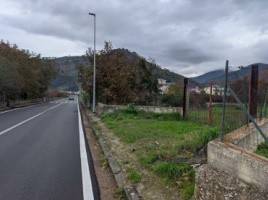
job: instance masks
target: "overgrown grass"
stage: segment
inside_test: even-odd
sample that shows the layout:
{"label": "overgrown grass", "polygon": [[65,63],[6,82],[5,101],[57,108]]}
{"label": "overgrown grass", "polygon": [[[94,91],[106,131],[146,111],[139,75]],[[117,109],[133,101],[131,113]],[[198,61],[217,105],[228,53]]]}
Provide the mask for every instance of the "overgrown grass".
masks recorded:
{"label": "overgrown grass", "polygon": [[[238,128],[239,128],[247,123],[247,119],[246,115],[242,110],[241,108],[235,105],[228,105],[226,106],[225,119],[225,133],[228,133]],[[192,108],[189,110],[188,119],[194,121],[199,122],[205,124],[209,124],[209,112],[208,108]],[[211,125],[217,127],[221,127],[222,119],[222,114],[223,110],[222,106],[218,105],[212,107],[212,121]]]}
{"label": "overgrown grass", "polygon": [[176,182],[176,183],[180,189],[180,194],[183,200],[184,199],[190,199],[192,196],[194,192],[194,188],[195,182],[194,184],[195,176],[195,172],[193,168],[193,167],[188,164],[184,163],[177,163],[161,162],[156,164],[152,167],[155,173],[167,180],[170,181]]}
{"label": "overgrown grass", "polygon": [[[182,146],[188,147],[192,146],[192,148],[204,145],[209,139],[214,138],[217,134],[217,128],[202,124],[189,121],[180,120],[180,116],[177,114],[159,114],[151,113],[139,112],[135,114],[124,111],[118,111],[118,112],[107,114],[102,116],[102,120],[107,124],[108,128],[112,129],[124,142],[129,143],[134,143],[142,139],[173,139],[178,139],[183,140],[187,143],[182,144]],[[199,141],[187,141],[193,139],[189,135],[194,137]]]}
{"label": "overgrown grass", "polygon": [[165,162],[162,162],[158,163],[153,166],[153,170],[159,175],[165,178],[170,179],[176,179],[180,177],[184,174],[191,172],[193,172],[193,170],[191,166],[185,163],[180,163],[180,164]]}
{"label": "overgrown grass", "polygon": [[141,176],[141,175],[137,170],[133,169],[129,169],[128,172],[128,178],[131,182],[135,184],[140,182],[142,177]]}
{"label": "overgrown grass", "polygon": [[118,188],[115,192],[113,196],[115,196],[113,197],[119,200],[128,200],[128,199],[125,192],[123,188]]}
{"label": "overgrown grass", "polygon": [[263,156],[267,158],[268,158],[268,144],[267,143],[263,143],[261,144],[257,147],[256,154]]}
{"label": "overgrown grass", "polygon": [[[117,111],[118,112],[103,115],[102,119],[111,130],[125,143],[133,147],[141,165],[145,167],[160,177],[166,180],[168,184],[178,185],[182,199],[188,199],[193,195],[194,187],[194,170],[189,164],[183,163],[178,163],[179,158],[187,159],[191,158],[197,154],[209,141],[217,137],[219,132],[218,128],[211,126],[191,121],[187,121],[181,120],[179,114],[160,114],[139,112],[134,109],[129,110]],[[129,178],[135,181],[140,181],[139,176],[135,173],[129,174]]]}

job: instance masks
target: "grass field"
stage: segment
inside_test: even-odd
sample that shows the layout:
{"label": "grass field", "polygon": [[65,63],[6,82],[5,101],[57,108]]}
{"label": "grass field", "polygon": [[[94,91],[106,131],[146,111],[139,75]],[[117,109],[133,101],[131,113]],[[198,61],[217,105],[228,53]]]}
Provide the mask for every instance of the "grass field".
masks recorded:
{"label": "grass field", "polygon": [[[179,114],[157,114],[141,112],[137,112],[134,108],[122,111],[118,111],[114,113],[102,115],[102,119],[110,130],[111,129],[120,139],[123,143],[131,145],[135,149],[135,153],[140,163],[140,165],[151,171],[163,179],[166,184],[170,184],[177,187],[180,192],[182,199],[188,199],[193,195],[194,189],[194,171],[191,165],[187,164],[187,160],[194,157],[208,142],[218,136],[219,129],[215,127],[191,121],[187,121],[181,120]],[[137,170],[132,169],[129,173],[129,178],[135,183],[139,182],[142,177]]]}
{"label": "grass field", "polygon": [[263,143],[259,145],[255,153],[265,157],[268,158],[268,144],[267,143]]}
{"label": "grass field", "polygon": [[[239,107],[235,106],[227,106],[226,108],[225,121],[225,133],[229,133],[229,132],[241,127],[247,123],[247,118],[243,111]],[[206,124],[209,124],[209,120],[208,116],[209,116],[208,112],[208,108],[191,108],[189,112],[188,119],[192,121],[195,121]],[[212,111],[212,121],[211,125],[217,127],[221,128],[222,118],[222,114],[223,110],[221,106],[213,106]]]}

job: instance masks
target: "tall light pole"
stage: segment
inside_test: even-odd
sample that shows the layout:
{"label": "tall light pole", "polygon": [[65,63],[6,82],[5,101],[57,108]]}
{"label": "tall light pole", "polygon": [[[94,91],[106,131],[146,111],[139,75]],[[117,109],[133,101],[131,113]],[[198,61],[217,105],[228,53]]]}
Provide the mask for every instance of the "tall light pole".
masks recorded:
{"label": "tall light pole", "polygon": [[96,14],[94,13],[89,12],[89,16],[90,15],[94,17],[94,44],[93,61],[93,95],[92,106],[92,110],[95,114],[96,104]]}

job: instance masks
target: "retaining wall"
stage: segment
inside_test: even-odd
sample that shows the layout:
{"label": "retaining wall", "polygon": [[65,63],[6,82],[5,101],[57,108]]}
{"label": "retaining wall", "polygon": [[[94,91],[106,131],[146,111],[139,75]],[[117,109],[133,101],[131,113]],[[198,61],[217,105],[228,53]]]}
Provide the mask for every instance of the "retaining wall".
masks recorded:
{"label": "retaining wall", "polygon": [[[230,133],[225,136],[225,142],[227,143],[231,143],[243,148],[244,149],[248,151],[255,152],[255,151],[260,143],[264,142],[264,139],[251,122],[249,125],[246,125]],[[266,119],[262,119],[264,120],[258,121],[258,125],[259,125],[266,136],[268,136],[268,120]]]}
{"label": "retaining wall", "polygon": [[[167,107],[149,106],[141,106],[137,105],[139,106],[135,106],[136,109],[140,111],[150,112],[157,113],[178,113],[182,114],[182,107]],[[100,115],[105,112],[109,113],[113,112],[117,110],[127,109],[129,107],[126,105],[110,105],[98,103],[97,108],[97,114]]]}
{"label": "retaining wall", "polygon": [[[207,150],[207,159],[208,163],[199,169],[196,182],[196,199],[216,200],[217,199],[248,200],[255,199],[253,200],[267,199],[268,195],[268,159],[254,153],[259,143],[264,142],[264,141],[259,132],[254,127],[252,123],[248,126],[245,126],[226,135],[223,143],[219,139],[209,142]],[[262,120],[259,124],[265,135],[268,135],[268,120]],[[213,177],[208,177],[213,173]]]}
{"label": "retaining wall", "polygon": [[268,190],[268,159],[262,157],[229,143],[223,143],[219,141],[213,141],[208,144],[208,165],[219,170],[221,170],[231,174],[232,176],[237,177],[248,184],[252,184],[257,186],[263,190]]}

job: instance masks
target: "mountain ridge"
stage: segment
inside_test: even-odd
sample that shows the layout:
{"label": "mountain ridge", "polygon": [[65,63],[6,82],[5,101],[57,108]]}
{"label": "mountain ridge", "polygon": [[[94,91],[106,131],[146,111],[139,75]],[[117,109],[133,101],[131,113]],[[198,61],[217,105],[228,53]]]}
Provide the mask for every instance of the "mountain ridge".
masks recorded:
{"label": "mountain ridge", "polygon": [[[85,65],[91,67],[93,66],[89,63],[89,61],[85,55],[81,55],[83,56],[66,56],[54,58],[49,58],[54,61],[56,69],[58,72],[56,79],[52,81],[52,86],[53,88],[57,88],[63,90],[78,90],[77,70],[77,66],[81,65]],[[171,71],[156,64],[148,61],[146,60],[147,65],[150,70],[155,77],[160,79],[164,79],[168,82],[182,82],[184,77],[184,76],[181,75]],[[119,48],[120,49],[115,49],[111,50],[112,53],[123,52],[123,53],[125,57],[130,63],[135,63],[136,60],[144,58],[135,52],[132,52],[127,49],[123,49]]]}
{"label": "mountain ridge", "polygon": [[[242,79],[242,78],[250,76],[251,70],[251,66],[254,65],[258,64],[259,68],[260,80],[264,80],[267,73],[268,71],[268,64],[262,63],[254,63],[252,64],[251,64],[234,71],[230,71],[229,74],[228,79],[231,81]],[[225,74],[224,70],[223,70],[217,69],[219,70],[214,70],[203,74],[199,76],[191,78],[195,81],[200,84],[205,85],[209,84],[210,82],[219,83],[223,82],[225,78]],[[267,72],[266,73],[262,73],[265,72]]]}

